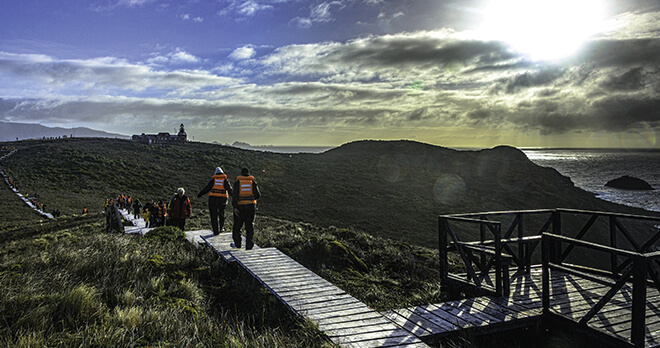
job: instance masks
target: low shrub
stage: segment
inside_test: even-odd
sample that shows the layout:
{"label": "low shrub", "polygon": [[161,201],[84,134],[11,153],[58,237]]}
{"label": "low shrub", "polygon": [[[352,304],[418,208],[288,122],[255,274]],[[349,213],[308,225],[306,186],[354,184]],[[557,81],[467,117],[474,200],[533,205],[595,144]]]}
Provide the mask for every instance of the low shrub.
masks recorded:
{"label": "low shrub", "polygon": [[163,242],[169,242],[179,240],[186,240],[186,235],[180,228],[172,226],[160,226],[162,227],[157,227],[150,231],[145,235],[148,238],[155,239],[159,240]]}

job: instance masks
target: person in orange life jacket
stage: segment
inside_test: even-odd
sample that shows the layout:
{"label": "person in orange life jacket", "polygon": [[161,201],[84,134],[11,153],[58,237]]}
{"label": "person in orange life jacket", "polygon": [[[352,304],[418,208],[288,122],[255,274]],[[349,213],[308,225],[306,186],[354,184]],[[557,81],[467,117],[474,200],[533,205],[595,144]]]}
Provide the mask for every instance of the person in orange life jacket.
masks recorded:
{"label": "person in orange life jacket", "polygon": [[257,184],[254,180],[254,177],[249,175],[249,170],[246,168],[242,168],[241,173],[234,184],[234,193],[232,196],[232,205],[234,209],[234,213],[233,238],[234,242],[232,247],[241,248],[241,228],[245,223],[246,237],[246,250],[251,250],[254,245],[253,241],[254,229],[253,224],[255,216],[256,204],[261,195]]}
{"label": "person in orange life jacket", "polygon": [[177,193],[172,199],[169,205],[168,214],[171,221],[171,225],[178,227],[184,231],[185,227],[186,218],[190,217],[191,213],[191,204],[189,198],[185,194],[185,190],[182,188],[178,188]]}
{"label": "person in orange life jacket", "polygon": [[197,197],[199,198],[208,192],[209,196],[209,200],[208,203],[212,227],[214,235],[218,235],[224,228],[225,217],[224,213],[227,203],[229,195],[233,195],[231,186],[227,178],[221,167],[217,167],[214,174],[208,184],[198,193]]}

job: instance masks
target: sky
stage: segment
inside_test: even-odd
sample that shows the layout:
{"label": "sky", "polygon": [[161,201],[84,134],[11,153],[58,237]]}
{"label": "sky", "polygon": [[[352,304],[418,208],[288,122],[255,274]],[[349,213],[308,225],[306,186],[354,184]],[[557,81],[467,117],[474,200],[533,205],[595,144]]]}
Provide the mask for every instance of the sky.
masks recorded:
{"label": "sky", "polygon": [[0,121],[38,124],[62,127],[85,127],[128,135],[166,131],[174,133],[182,122],[191,140],[222,143],[245,142],[255,145],[334,146],[361,139],[409,139],[449,147],[490,147],[500,145],[524,147],[591,147],[660,148],[660,3],[656,0],[337,0],[318,1],[294,0],[0,0]]}

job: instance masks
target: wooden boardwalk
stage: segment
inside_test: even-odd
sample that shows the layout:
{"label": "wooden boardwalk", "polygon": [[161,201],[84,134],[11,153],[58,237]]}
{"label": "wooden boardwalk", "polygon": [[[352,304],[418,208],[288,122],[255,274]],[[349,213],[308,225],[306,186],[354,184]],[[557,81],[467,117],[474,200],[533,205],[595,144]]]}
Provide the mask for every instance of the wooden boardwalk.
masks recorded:
{"label": "wooden boardwalk", "polygon": [[254,249],[249,251],[229,248],[231,233],[224,233],[217,236],[210,235],[202,237],[214,250],[226,259],[235,261],[249,272],[294,313],[312,320],[334,342],[342,346],[351,347],[428,347],[418,337],[399,327],[387,318],[303,266],[275,248]]}
{"label": "wooden boardwalk", "polygon": [[[186,231],[187,239],[196,244],[207,244],[227,262],[236,262],[262,284],[295,314],[310,319],[334,342],[344,347],[425,347],[462,330],[471,330],[478,335],[542,325],[542,269],[534,266],[529,273],[514,273],[511,278],[509,295],[505,297],[487,296],[394,310],[378,313],[347,293],[306,268],[275,248],[255,248],[249,251],[231,248],[231,232],[214,236],[210,230]],[[550,270],[550,311],[575,322],[573,325],[607,336],[610,342],[631,343],[632,289],[627,284],[594,316],[584,325],[576,324],[612,288],[605,277],[600,283],[556,270]],[[660,291],[652,286],[647,288],[645,347],[660,347]],[[126,229],[127,233],[146,233],[146,229],[138,225],[135,230]],[[125,218],[132,220],[131,216],[123,212]]]}
{"label": "wooden boardwalk", "polygon": [[[456,333],[458,330],[469,329],[481,334],[501,331],[533,325],[542,318],[541,268],[533,268],[529,274],[517,274],[512,277],[511,294],[507,297],[494,297],[488,296],[390,311],[382,313],[407,330],[427,342],[433,342],[442,337]],[[612,287],[557,271],[551,271],[551,310],[566,317],[577,321],[589,311],[606,293]],[[631,305],[632,289],[625,285],[622,290],[595,316],[586,323],[590,329],[602,334],[630,343],[630,336],[632,312]],[[646,347],[660,346],[660,292],[650,286],[647,291],[646,322]]]}

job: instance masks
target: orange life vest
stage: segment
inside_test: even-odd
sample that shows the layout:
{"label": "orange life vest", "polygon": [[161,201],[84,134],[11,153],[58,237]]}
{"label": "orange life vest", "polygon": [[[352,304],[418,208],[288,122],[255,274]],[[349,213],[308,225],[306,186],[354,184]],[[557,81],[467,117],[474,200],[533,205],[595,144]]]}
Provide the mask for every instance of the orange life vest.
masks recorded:
{"label": "orange life vest", "polygon": [[213,180],[214,180],[214,184],[209,194],[209,196],[218,197],[223,197],[228,198],[228,194],[224,186],[225,180],[227,179],[227,175],[225,174],[218,174],[212,176]]}
{"label": "orange life vest", "polygon": [[253,193],[253,184],[254,176],[238,176],[237,179],[239,182],[238,205],[244,205],[255,204],[257,203]]}

